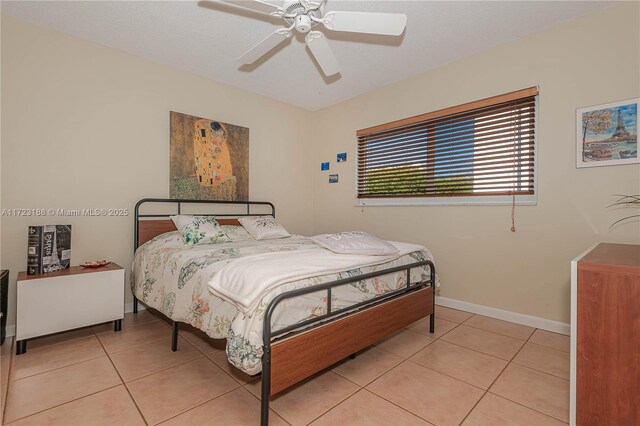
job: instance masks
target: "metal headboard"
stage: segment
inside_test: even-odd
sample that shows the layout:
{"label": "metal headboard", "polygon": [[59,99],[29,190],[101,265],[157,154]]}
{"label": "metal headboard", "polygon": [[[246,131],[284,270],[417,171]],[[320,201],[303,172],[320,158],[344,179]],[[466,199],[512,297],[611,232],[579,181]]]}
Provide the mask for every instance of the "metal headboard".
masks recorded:
{"label": "metal headboard", "polygon": [[[151,198],[144,198],[136,203],[134,211],[134,250],[138,249],[139,229],[139,223],[141,218],[168,218],[172,215],[181,214],[183,205],[188,204],[227,205],[246,206],[246,213],[225,213],[219,214],[207,212],[208,213],[189,213],[205,216],[229,217],[262,216],[269,215],[275,218],[275,207],[271,202],[249,201],[234,201],[212,200],[171,199]],[[166,213],[154,214],[140,214],[139,210],[142,205],[151,203],[162,204],[174,204],[177,210]],[[271,213],[251,213],[251,206],[267,206],[271,208]]]}

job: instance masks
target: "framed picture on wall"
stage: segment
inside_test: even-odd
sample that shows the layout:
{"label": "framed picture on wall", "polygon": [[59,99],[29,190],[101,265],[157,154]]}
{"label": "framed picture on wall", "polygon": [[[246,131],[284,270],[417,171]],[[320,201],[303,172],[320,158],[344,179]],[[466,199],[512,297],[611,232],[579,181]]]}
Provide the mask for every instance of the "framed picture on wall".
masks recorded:
{"label": "framed picture on wall", "polygon": [[638,98],[590,107],[577,109],[576,128],[577,135],[576,164],[577,168],[640,163],[637,151],[638,115]]}

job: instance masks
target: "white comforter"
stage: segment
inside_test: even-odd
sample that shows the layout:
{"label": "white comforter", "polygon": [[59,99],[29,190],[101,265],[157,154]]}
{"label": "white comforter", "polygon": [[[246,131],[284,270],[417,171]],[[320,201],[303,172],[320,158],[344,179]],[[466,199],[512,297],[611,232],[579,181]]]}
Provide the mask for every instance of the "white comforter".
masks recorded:
{"label": "white comforter", "polygon": [[351,269],[365,267],[395,260],[406,254],[419,251],[427,251],[424,247],[413,244],[397,242],[391,242],[400,252],[389,255],[367,255],[337,254],[323,248],[312,249],[290,252],[283,252],[263,253],[244,257],[233,260],[216,273],[209,283],[210,291],[215,295],[223,298],[232,303],[242,312],[246,314],[255,310],[265,295],[275,288],[287,283],[316,276],[331,274]]}
{"label": "white comforter", "polygon": [[[212,338],[227,338],[227,355],[232,364],[249,374],[260,373],[262,352],[262,329],[265,309],[273,298],[284,292],[408,264],[432,258],[430,253],[420,247],[414,247],[414,251],[390,261],[376,256],[376,263],[369,266],[340,268],[331,263],[335,273],[327,273],[289,281],[281,285],[261,284],[271,290],[264,291],[255,310],[244,313],[226,297],[222,298],[212,294],[208,284],[215,275],[230,263],[243,258],[252,263],[266,255],[281,253],[288,260],[278,257],[281,263],[286,265],[285,276],[294,267],[299,274],[299,262],[292,260],[295,253],[318,251],[320,247],[309,238],[297,236],[275,240],[259,241],[241,241],[226,243],[185,246],[179,233],[175,231],[156,237],[139,248],[134,259],[131,278],[134,295],[145,304],[158,310],[173,320],[188,323],[204,331]],[[343,309],[376,296],[406,286],[406,273],[402,271],[366,280],[361,280],[335,289],[332,293],[332,305],[334,309]],[[276,330],[326,313],[326,291],[319,291],[280,303],[272,316],[272,328]],[[412,282],[428,280],[429,267],[412,269]],[[250,277],[243,279],[248,287],[257,285],[269,276],[256,272],[260,279],[254,282]]]}

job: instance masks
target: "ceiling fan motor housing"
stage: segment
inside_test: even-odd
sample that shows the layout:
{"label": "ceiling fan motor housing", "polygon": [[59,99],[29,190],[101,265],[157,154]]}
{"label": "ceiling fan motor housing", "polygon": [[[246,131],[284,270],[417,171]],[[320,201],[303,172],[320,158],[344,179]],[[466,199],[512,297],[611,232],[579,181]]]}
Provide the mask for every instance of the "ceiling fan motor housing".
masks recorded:
{"label": "ceiling fan motor housing", "polygon": [[[294,25],[295,30],[301,33],[308,33],[312,27],[318,24],[318,22],[312,20],[310,16],[320,19],[323,16],[322,7],[310,10],[306,10],[304,6],[298,1],[286,0],[284,3],[284,9],[289,17],[284,18],[289,25]],[[290,17],[291,15],[295,15],[294,17]]]}
{"label": "ceiling fan motor housing", "polygon": [[302,14],[301,15],[297,15],[295,18],[295,29],[299,32],[304,34],[310,31],[312,25],[312,21],[310,17],[306,15]]}

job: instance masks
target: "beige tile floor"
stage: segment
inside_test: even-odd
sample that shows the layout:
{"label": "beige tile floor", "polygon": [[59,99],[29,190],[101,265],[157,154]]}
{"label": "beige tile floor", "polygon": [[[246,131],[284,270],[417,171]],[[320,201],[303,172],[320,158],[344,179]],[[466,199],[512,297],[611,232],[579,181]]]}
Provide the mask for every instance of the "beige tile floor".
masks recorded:
{"label": "beige tile floor", "polygon": [[[284,392],[271,400],[271,425],[516,425],[566,424],[568,420],[569,337],[455,310],[437,307],[437,333],[430,335],[427,320],[421,320],[360,353],[354,360],[348,359]],[[110,323],[29,341],[27,354],[15,357],[12,337],[7,339],[1,349],[1,391],[0,418],[3,424],[28,425],[52,424],[63,425],[137,425],[166,423],[176,425],[255,425],[259,423],[260,379],[243,373],[227,363],[223,342],[210,339],[196,329],[181,330],[178,352],[170,352],[170,327],[148,310],[135,315],[127,313],[121,333],[113,333]]]}

